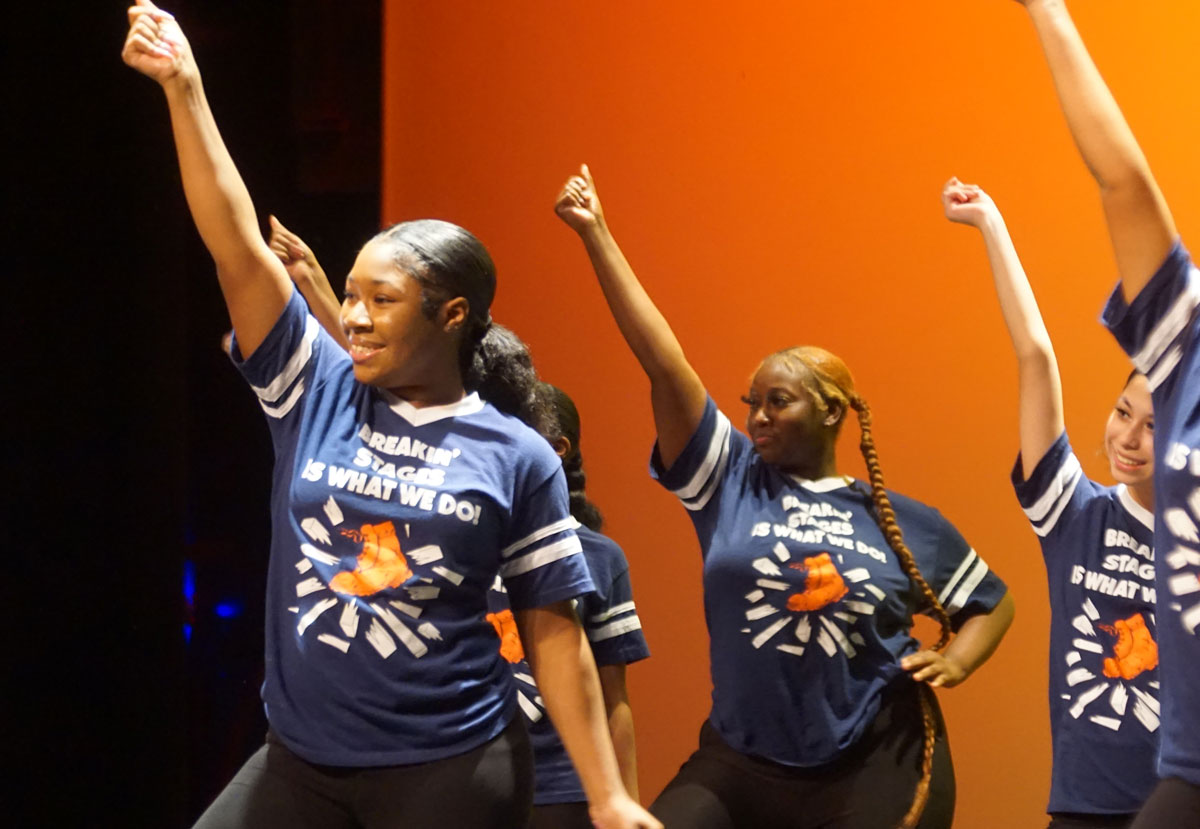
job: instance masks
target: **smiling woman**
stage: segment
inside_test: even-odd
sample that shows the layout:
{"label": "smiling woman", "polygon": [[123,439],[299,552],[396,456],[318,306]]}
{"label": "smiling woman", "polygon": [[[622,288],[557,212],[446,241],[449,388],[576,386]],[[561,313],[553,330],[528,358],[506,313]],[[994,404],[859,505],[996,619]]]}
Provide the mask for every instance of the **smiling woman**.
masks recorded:
{"label": "smiling woman", "polygon": [[[1053,755],[1049,811],[1054,829],[1127,825],[1153,788],[1158,726],[1158,685],[1153,563],[1153,408],[1145,375],[1131,372],[1104,428],[1104,446],[1117,487],[1107,487],[1087,479],[1066,435],[1060,375],[1050,337],[1000,211],[983,188],[951,179],[943,189],[943,207],[948,220],[979,228],[987,249],[1000,306],[1017,357],[1019,382],[1019,454],[1011,475],[1018,499],[1039,540],[1046,565],[1051,605],[1049,701]],[[1136,577],[1127,577],[1111,550],[1123,538],[1146,556],[1134,566]],[[1139,703],[1129,707],[1126,701],[1131,692]]]}
{"label": "smiling woman", "polygon": [[[570,600],[593,589],[577,538],[561,462],[544,439],[515,415],[535,402],[535,375],[523,343],[489,319],[496,278],[490,257],[475,236],[449,223],[429,220],[403,223],[380,234],[361,251],[349,277],[341,317],[351,356],[310,316],[279,255],[261,236],[252,201],[214,123],[188,42],[173,16],[148,3],[131,8],[123,60],[161,85],[167,99],[184,187],[192,217],[214,261],[235,332],[231,353],[266,413],[275,449],[263,697],[270,726],[267,740],[200,819],[198,826],[444,826],[507,829],[527,822],[532,794],[532,763],[511,680],[487,618],[489,589],[502,575],[541,695],[583,783],[596,827],[660,827],[628,796],[619,776],[594,661]],[[424,461],[409,482],[383,473],[401,457]]]}
{"label": "smiling woman", "polygon": [[[620,331],[649,377],[656,436],[651,472],[688,510],[700,541],[713,682],[713,711],[701,729],[699,747],[650,809],[671,828],[780,827],[949,827],[955,806],[953,773],[941,715],[929,687],[952,687],[962,681],[991,655],[1012,620],[1012,602],[1003,583],[938,511],[886,489],[871,431],[871,413],[842,361],[823,349],[800,346],[771,354],[757,368],[746,397],[748,437],[735,431],[705,389],[668,325],[643,288],[610,233],[588,167],[563,187],[555,209],[564,222],[580,235]],[[839,475],[833,446],[850,409],[858,415],[868,482]],[[933,649],[923,649],[911,633],[914,612],[931,615],[943,624],[943,637]]]}

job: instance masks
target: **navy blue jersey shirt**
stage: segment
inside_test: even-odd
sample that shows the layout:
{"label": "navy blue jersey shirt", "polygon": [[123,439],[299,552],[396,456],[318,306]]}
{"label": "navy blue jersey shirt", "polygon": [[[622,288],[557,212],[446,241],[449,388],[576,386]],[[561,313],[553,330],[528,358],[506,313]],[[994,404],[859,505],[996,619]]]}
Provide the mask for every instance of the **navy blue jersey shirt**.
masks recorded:
{"label": "navy blue jersey shirt", "polygon": [[487,594],[498,573],[505,578],[514,608],[532,608],[593,590],[580,549],[559,459],[536,432],[472,394],[451,405],[419,408],[354,379],[351,360],[311,317],[295,292],[263,344],[243,363],[235,344],[234,357],[266,413],[276,453],[271,501],[272,533],[267,593],[264,704],[273,729],[291,750],[310,762],[339,766],[376,766],[423,762],[463,753],[500,734],[516,710],[515,691],[486,618]]}
{"label": "navy blue jersey shirt", "polygon": [[1102,319],[1148,381],[1155,411],[1155,531],[1158,638],[1160,661],[1162,724],[1159,772],[1161,777],[1176,776],[1200,786],[1200,348],[1198,344],[1200,275],[1181,243],[1176,243],[1157,272],[1130,304],[1125,301],[1120,285],[1111,295]]}
{"label": "navy blue jersey shirt", "polygon": [[[597,666],[626,665],[646,658],[650,655],[633,599],[628,564],[621,547],[603,535],[580,525],[576,530],[596,590],[577,598],[576,607]],[[534,805],[587,802],[582,784],[556,731],[547,716],[529,665],[512,646],[511,640],[502,640],[502,652],[511,661],[521,709],[525,715],[534,755],[535,773]],[[507,622],[502,615],[509,605],[504,586],[498,579],[490,599],[493,613],[501,616],[494,623],[503,639]]]}
{"label": "navy blue jersey shirt", "polygon": [[[687,507],[700,541],[713,686],[712,725],[729,745],[744,753],[799,767],[828,763],[857,740],[877,714],[882,693],[892,683],[913,681],[898,662],[920,648],[910,632],[913,612],[926,604],[901,568],[875,520],[869,486],[847,477],[810,481],[796,479],[761,461],[745,435],[735,430],[710,398],[698,429],[670,470],[663,468],[655,449],[651,473]],[[920,569],[957,626],[970,617],[989,612],[1007,591],[1003,583],[939,512],[904,496],[889,493],[906,541]]]}
{"label": "navy blue jersey shirt", "polygon": [[1053,747],[1052,783],[1048,811],[1097,814],[1136,813],[1156,783],[1159,718],[1152,513],[1134,501],[1125,486],[1104,487],[1086,478],[1064,432],[1041,458],[1027,481],[1022,479],[1022,463],[1019,456],[1011,476],[1019,501],[1039,538],[1047,572],[1051,612],[1049,663],[1049,702]]}

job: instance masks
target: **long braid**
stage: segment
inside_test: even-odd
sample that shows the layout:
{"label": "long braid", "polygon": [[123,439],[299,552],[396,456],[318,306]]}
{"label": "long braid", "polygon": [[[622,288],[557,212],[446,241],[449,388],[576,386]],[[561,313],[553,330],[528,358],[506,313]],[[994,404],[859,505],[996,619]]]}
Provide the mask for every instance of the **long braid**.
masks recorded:
{"label": "long braid", "polygon": [[[881,469],[871,430],[871,415],[869,407],[864,400],[856,395],[851,395],[849,402],[858,415],[861,433],[860,450],[865,461],[876,509],[876,520],[909,579],[922,593],[929,607],[941,626],[941,636],[933,648],[940,651],[948,643],[951,632],[949,616],[918,568],[911,552],[904,543],[901,529],[895,519],[895,513],[885,488]],[[909,809],[900,822],[899,829],[912,829],[917,826],[928,799],[931,784],[933,755],[935,747],[937,727],[930,698],[933,691],[923,684],[918,690],[924,730],[922,773]]]}

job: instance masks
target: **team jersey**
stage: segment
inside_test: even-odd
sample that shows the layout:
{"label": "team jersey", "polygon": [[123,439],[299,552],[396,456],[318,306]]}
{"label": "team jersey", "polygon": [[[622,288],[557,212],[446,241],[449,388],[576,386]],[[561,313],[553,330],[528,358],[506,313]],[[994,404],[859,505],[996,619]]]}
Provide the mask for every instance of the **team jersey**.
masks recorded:
{"label": "team jersey", "polygon": [[[627,665],[650,656],[633,599],[628,564],[620,547],[604,535],[581,526],[576,529],[596,590],[577,598],[576,606],[597,666]],[[489,598],[492,612],[488,616],[501,640],[501,653],[510,664],[517,684],[518,702],[525,716],[534,755],[535,775],[534,805],[586,802],[586,794],[562,743],[548,717],[516,632],[503,582],[498,579]]]}
{"label": "team jersey", "polygon": [[1106,488],[1087,479],[1064,431],[1045,454],[1025,481],[1019,456],[1011,476],[1020,503],[1040,541],[1047,572],[1051,608],[1049,688],[1053,759],[1049,812],[1116,814],[1137,812],[1155,786],[1159,724],[1158,652],[1155,637],[1153,513],[1136,503],[1124,485]]}
{"label": "team jersey", "polygon": [[[663,467],[656,446],[651,463],[652,474],[682,501],[692,519],[702,550],[705,611],[709,635],[713,691],[712,725],[729,745],[744,753],[799,767],[828,763],[856,741],[878,712],[881,694],[892,683],[913,682],[898,661],[920,648],[910,631],[914,611],[927,605],[901,568],[875,520],[869,487],[863,482],[841,477],[810,481],[793,478],[760,460],[746,436],[736,431],[710,398],[695,434],[669,471]],[[955,628],[972,616],[989,612],[1007,592],[1003,583],[938,511],[900,495],[889,493],[904,537],[920,569],[950,615]]]}
{"label": "team jersey", "polygon": [[1155,412],[1155,547],[1160,557],[1156,567],[1158,639],[1161,661],[1160,667],[1162,720],[1159,772],[1161,777],[1176,776],[1200,786],[1200,418],[1200,349],[1197,345],[1200,275],[1180,241],[1175,243],[1162,266],[1131,303],[1126,303],[1120,286],[1112,293],[1102,318],[1139,370],[1146,374]]}
{"label": "team jersey", "polygon": [[516,695],[486,618],[487,594],[498,573],[505,578],[513,606],[524,609],[572,597],[593,590],[568,508],[568,494],[559,459],[537,433],[471,394],[455,404],[418,408],[380,389],[355,382],[350,359],[309,314],[296,292],[263,344],[244,362],[235,347],[234,357],[265,411],[276,451],[271,501],[272,537],[268,575],[265,676],[262,694],[270,726],[290,749],[310,762],[339,766],[376,766],[423,762],[463,753],[500,734],[515,712]]}

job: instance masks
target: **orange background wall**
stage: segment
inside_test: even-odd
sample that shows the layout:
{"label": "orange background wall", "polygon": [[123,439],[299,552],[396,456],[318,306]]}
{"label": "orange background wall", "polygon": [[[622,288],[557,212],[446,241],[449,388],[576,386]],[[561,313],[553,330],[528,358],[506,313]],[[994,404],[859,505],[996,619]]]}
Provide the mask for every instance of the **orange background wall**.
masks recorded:
{"label": "orange background wall", "polygon": [[[684,512],[645,473],[652,432],[646,381],[611,322],[578,239],[551,212],[561,182],[585,160],[595,175],[610,225],[720,406],[740,423],[745,382],[763,354],[796,343],[818,343],[844,356],[876,414],[878,444],[889,486],[938,506],[1008,582],[1018,601],[1018,619],[998,654],[965,685],[942,693],[958,772],[960,827],[1041,826],[1049,776],[1046,645],[1048,618],[1044,569],[1007,480],[1016,447],[1015,369],[977,231],[945,222],[938,201],[941,183],[952,174],[986,186],[1004,210],[1053,335],[1064,379],[1069,432],[1090,476],[1109,480],[1100,449],[1103,422],[1126,372],[1125,361],[1095,319],[1115,275],[1093,183],[1073,150],[1030,26],[1018,5],[1000,0],[930,0],[924,3],[706,2],[408,2],[385,3],[384,221],[432,215],[461,223],[484,239],[499,266],[500,292],[492,314],[530,342],[543,375],[571,392],[584,415],[588,486],[631,561],[639,608],[654,657],[631,670],[644,800],[651,800],[693,748],[710,691],[696,540]],[[1200,203],[1195,66],[1200,7],[1191,2],[1076,2],[1076,20],[1154,165],[1181,227],[1196,226]],[[841,447],[844,471],[864,475],[852,426]]]}

